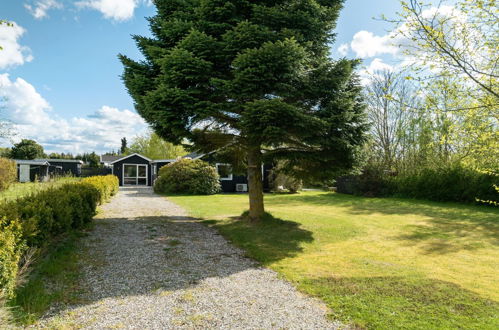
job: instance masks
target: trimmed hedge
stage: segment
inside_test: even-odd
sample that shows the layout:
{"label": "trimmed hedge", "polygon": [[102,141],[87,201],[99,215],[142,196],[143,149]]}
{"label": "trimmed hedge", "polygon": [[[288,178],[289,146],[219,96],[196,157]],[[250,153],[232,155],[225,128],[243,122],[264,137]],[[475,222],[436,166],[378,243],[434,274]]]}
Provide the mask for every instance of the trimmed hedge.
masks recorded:
{"label": "trimmed hedge", "polygon": [[89,183],[98,188],[100,195],[100,202],[101,204],[109,201],[112,196],[116,195],[119,189],[119,181],[117,177],[113,175],[108,175],[104,176],[96,176],[85,178],[81,182]]}
{"label": "trimmed hedge", "polygon": [[363,174],[359,176],[350,176],[337,179],[337,192],[366,196],[394,196],[405,197],[438,201],[449,201],[465,203],[476,203],[480,200],[487,201],[499,201],[499,195],[494,187],[499,184],[499,177],[489,172],[483,172],[457,165],[438,168],[425,168],[416,173],[393,176],[386,175],[380,171],[372,170],[365,170]]}
{"label": "trimmed hedge", "polygon": [[69,183],[54,187],[11,201],[0,204],[0,294],[11,298],[14,292],[19,264],[24,252],[29,248],[43,248],[52,243],[56,237],[75,229],[80,229],[90,222],[95,214],[97,205],[102,201],[108,200],[117,190],[117,178],[108,176],[91,178],[74,183]]}
{"label": "trimmed hedge", "polygon": [[182,159],[162,167],[159,171],[159,176],[154,185],[155,192],[160,193],[178,193],[200,195],[208,195],[215,194],[221,191],[221,187],[217,170],[206,162],[200,160]]}
{"label": "trimmed hedge", "polygon": [[16,163],[13,161],[9,159],[5,158],[0,158],[0,191],[3,191],[9,188],[17,179],[17,170]]}
{"label": "trimmed hedge", "polygon": [[485,173],[459,166],[454,166],[450,167],[438,168],[435,169],[429,168],[421,170],[417,175],[397,176],[388,181],[392,194],[413,198],[433,200],[434,201],[452,201],[466,203],[475,203],[477,199],[484,200],[499,201],[499,194],[495,191],[494,186],[498,184],[498,177],[490,173]]}

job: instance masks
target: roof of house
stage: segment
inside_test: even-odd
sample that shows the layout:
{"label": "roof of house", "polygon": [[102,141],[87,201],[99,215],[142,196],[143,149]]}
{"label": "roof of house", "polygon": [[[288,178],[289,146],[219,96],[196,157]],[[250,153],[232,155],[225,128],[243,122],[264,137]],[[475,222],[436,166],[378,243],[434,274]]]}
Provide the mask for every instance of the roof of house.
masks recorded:
{"label": "roof of house", "polygon": [[100,157],[101,163],[110,163],[120,159],[126,156],[120,155],[101,155]]}
{"label": "roof of house", "polygon": [[202,154],[197,152],[193,152],[191,153],[190,153],[182,157],[185,158],[197,159],[201,158],[207,154]]}
{"label": "roof of house", "polygon": [[78,163],[82,164],[85,163],[81,160],[73,159],[34,159],[37,161],[46,161],[50,163],[52,162],[67,163]]}
{"label": "roof of house", "polygon": [[50,164],[45,160],[14,160],[15,163],[19,165],[32,165],[43,166],[47,166]]}
{"label": "roof of house", "polygon": [[120,161],[124,160],[133,156],[137,156],[142,158],[150,162],[152,162],[152,160],[144,156],[137,153],[136,153],[129,155],[120,157],[120,158],[115,160],[109,163],[112,164],[113,164],[119,161]]}

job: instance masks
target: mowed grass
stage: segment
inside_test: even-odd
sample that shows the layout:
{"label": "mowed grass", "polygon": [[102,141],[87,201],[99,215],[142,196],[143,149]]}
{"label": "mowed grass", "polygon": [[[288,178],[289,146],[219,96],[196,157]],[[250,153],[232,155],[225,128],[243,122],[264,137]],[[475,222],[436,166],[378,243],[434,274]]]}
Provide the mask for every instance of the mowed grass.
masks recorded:
{"label": "mowed grass", "polygon": [[226,194],[210,196],[170,196],[170,200],[188,209],[192,216],[205,219],[205,223],[217,227],[224,236],[245,250],[250,257],[275,270],[294,283],[300,290],[323,299],[331,309],[331,317],[361,328],[384,329],[457,329],[499,329],[499,210],[494,208],[390,198],[376,199],[321,192],[305,192],[295,195],[265,195],[267,211],[280,220],[267,220],[255,225],[237,218],[248,206],[248,195]]}
{"label": "mowed grass", "polygon": [[74,177],[60,177],[48,182],[34,182],[20,183],[18,182],[13,184],[6,190],[0,192],[0,202],[7,201],[26,196],[36,192],[40,191],[66,183],[75,182],[81,179]]}

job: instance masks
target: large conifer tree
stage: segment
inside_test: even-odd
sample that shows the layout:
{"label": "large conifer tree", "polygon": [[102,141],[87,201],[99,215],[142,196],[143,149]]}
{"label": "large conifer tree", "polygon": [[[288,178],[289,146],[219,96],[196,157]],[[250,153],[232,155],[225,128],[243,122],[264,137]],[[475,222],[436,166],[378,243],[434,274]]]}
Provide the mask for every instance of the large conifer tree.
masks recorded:
{"label": "large conifer tree", "polygon": [[357,61],[343,59],[335,61],[330,58],[329,47],[335,37],[332,32],[344,0],[155,0],[157,15],[149,19],[153,38],[133,36],[146,60],[138,62],[120,55],[125,68],[123,79],[139,113],[163,139],[177,144],[186,139],[191,140],[198,149],[206,151],[224,146],[243,153],[249,181],[250,218],[256,220],[264,214],[261,164],[263,157],[285,160],[287,168],[297,173],[321,179],[353,166],[357,149],[364,139],[364,108],[360,95],[360,87],[353,71]]}

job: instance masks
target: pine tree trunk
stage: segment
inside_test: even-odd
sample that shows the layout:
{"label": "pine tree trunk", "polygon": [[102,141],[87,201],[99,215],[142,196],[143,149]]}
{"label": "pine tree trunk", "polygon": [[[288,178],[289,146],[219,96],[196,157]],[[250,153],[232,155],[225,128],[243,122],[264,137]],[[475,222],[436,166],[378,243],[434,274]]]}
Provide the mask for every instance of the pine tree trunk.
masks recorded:
{"label": "pine tree trunk", "polygon": [[250,206],[249,213],[249,217],[251,221],[259,221],[264,214],[264,208],[262,174],[262,157],[260,149],[252,149],[248,151],[248,172],[249,194],[249,202]]}

